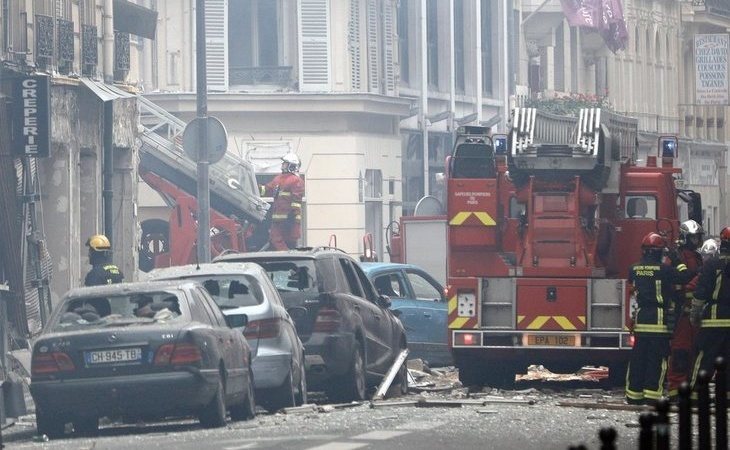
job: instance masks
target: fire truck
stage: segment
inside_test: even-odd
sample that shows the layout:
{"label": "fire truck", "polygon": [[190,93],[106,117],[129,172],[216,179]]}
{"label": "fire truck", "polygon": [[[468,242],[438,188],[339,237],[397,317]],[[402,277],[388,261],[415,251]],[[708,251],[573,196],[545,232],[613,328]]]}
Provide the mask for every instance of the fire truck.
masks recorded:
{"label": "fire truck", "polygon": [[[445,224],[449,343],[462,384],[508,387],[529,364],[541,364],[554,371],[573,371],[586,364],[609,366],[609,377],[616,381],[623,378],[633,340],[627,325],[630,318],[630,298],[627,280],[630,265],[639,260],[641,239],[649,232],[661,232],[670,246],[676,240],[680,221],[691,218],[701,223],[701,200],[699,194],[681,188],[681,169],[675,166],[677,139],[669,136],[659,138],[658,152],[638,161],[638,128],[636,120],[598,109],[582,109],[577,117],[558,116],[529,108],[517,108],[512,111],[508,135],[492,136],[484,127],[463,127],[458,130],[453,151],[447,160]],[[409,263],[407,248],[418,246],[403,232],[391,237],[391,259]],[[401,218],[401,231],[435,219],[439,217]]]}

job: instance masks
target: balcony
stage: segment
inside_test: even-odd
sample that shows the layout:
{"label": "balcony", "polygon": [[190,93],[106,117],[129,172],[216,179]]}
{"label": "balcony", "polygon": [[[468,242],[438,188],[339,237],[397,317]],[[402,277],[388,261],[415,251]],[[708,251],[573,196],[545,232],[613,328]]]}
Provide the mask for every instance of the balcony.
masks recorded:
{"label": "balcony", "polygon": [[711,25],[726,28],[730,25],[730,2],[727,0],[682,0],[681,6],[682,20],[686,22]]}
{"label": "balcony", "polygon": [[728,107],[723,105],[705,105],[689,104],[689,105],[679,105],[680,118],[682,118],[680,136],[688,138],[719,142],[725,142],[727,137],[725,124],[728,111]]}
{"label": "balcony", "polygon": [[664,134],[673,135],[681,135],[681,118],[679,117],[666,116],[650,113],[628,112],[620,112],[619,114],[636,118],[638,125],[638,131],[645,133]]}
{"label": "balcony", "polygon": [[248,88],[261,91],[270,90],[291,90],[296,82],[292,77],[292,66],[265,66],[253,67],[229,66],[229,85],[233,88]]}

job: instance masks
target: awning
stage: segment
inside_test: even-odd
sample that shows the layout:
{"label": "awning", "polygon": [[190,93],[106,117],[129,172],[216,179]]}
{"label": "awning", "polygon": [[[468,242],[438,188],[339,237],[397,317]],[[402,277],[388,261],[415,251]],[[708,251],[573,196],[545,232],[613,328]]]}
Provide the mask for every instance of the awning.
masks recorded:
{"label": "awning", "polygon": [[113,13],[114,29],[121,32],[125,32],[149,39],[155,39],[155,35],[158,12],[153,10],[130,2],[126,0],[114,0],[113,5]]}
{"label": "awning", "polygon": [[85,77],[79,78],[83,84],[103,102],[114,100],[120,98],[130,98],[135,97],[135,95],[120,89],[115,86],[100,81],[96,81]]}

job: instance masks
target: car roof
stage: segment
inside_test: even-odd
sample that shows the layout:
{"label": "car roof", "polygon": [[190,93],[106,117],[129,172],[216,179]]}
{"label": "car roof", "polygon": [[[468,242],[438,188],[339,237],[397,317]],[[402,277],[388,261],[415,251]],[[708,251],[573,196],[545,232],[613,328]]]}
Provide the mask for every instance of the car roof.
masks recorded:
{"label": "car roof", "polygon": [[65,294],[64,298],[77,297],[117,295],[131,293],[156,291],[166,289],[174,289],[181,290],[194,285],[197,283],[187,280],[166,280],[162,281],[148,281],[128,282],[87,287],[82,287],[71,289]]}
{"label": "car roof", "polygon": [[348,255],[343,250],[333,247],[319,246],[321,247],[303,247],[295,249],[278,251],[267,251],[240,253],[231,253],[224,255],[215,258],[214,262],[232,262],[244,260],[251,261],[258,259],[264,259],[269,260],[274,259],[315,258],[319,255],[333,253]]}
{"label": "car roof", "polygon": [[390,270],[394,270],[411,269],[420,271],[428,273],[426,270],[418,266],[412,264],[408,264],[387,262],[364,262],[360,264],[361,266],[366,273],[385,271]]}
{"label": "car roof", "polygon": [[194,276],[242,274],[258,275],[265,272],[262,267],[255,263],[251,262],[240,262],[233,264],[229,262],[224,263],[218,262],[213,263],[193,264],[154,269],[148,274],[151,280],[163,278],[166,279]]}

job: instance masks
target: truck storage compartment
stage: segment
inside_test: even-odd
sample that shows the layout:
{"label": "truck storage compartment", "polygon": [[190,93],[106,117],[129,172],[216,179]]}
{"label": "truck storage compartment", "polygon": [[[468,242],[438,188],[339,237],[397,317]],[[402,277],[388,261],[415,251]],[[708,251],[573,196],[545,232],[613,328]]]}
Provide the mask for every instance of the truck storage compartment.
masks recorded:
{"label": "truck storage compartment", "polygon": [[586,331],[586,312],[588,285],[588,280],[584,279],[517,279],[517,329],[522,330],[547,331]]}

